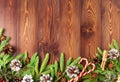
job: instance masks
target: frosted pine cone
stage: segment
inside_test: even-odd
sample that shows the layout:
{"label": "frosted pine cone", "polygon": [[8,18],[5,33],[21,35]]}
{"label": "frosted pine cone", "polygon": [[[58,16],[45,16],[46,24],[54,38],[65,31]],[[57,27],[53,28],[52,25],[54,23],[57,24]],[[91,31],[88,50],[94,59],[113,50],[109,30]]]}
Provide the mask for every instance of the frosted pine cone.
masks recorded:
{"label": "frosted pine cone", "polygon": [[115,59],[119,57],[120,55],[118,50],[116,49],[112,49],[108,51],[108,57],[111,59]]}
{"label": "frosted pine cone", "polygon": [[22,82],[33,82],[32,76],[30,75],[25,75],[23,78]]}
{"label": "frosted pine cone", "polygon": [[40,78],[40,82],[52,82],[52,76],[51,78],[49,74],[45,75],[44,73]]}
{"label": "frosted pine cone", "polygon": [[19,60],[15,59],[14,58],[11,62],[10,66],[11,70],[15,71],[19,71],[22,66],[22,64]]}
{"label": "frosted pine cone", "polygon": [[80,72],[77,66],[69,66],[66,71],[67,75],[71,78],[77,77],[77,76]]}

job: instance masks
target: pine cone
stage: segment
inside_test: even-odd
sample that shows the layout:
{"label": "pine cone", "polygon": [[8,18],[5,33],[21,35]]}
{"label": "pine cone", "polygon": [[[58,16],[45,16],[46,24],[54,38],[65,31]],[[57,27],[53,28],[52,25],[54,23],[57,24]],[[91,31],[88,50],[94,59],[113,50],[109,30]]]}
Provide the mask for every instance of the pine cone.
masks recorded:
{"label": "pine cone", "polygon": [[62,82],[67,82],[66,78],[62,78],[61,81]]}
{"label": "pine cone", "polygon": [[62,72],[58,71],[57,74],[58,77],[62,75]]}
{"label": "pine cone", "polygon": [[116,49],[112,49],[108,51],[108,57],[111,59],[115,59],[119,57],[120,55],[118,50]]}
{"label": "pine cone", "polygon": [[48,73],[47,75],[43,74],[40,78],[40,82],[52,82],[52,78]]}
{"label": "pine cone", "polygon": [[25,75],[22,80],[21,82],[33,82],[33,79],[31,75]]}
{"label": "pine cone", "polygon": [[114,63],[110,62],[108,65],[109,70],[110,69],[114,67]]}
{"label": "pine cone", "polygon": [[93,60],[93,63],[100,63],[101,62],[96,56]]}
{"label": "pine cone", "polygon": [[21,82],[22,80],[23,79],[17,77],[13,79],[14,80],[10,82]]}
{"label": "pine cone", "polygon": [[96,78],[98,74],[97,73],[93,73],[91,74],[92,78]]}
{"label": "pine cone", "polygon": [[66,71],[67,75],[71,78],[77,77],[77,76],[79,73],[80,72],[77,66],[69,66]]}
{"label": "pine cone", "polygon": [[22,65],[22,64],[19,60],[15,59],[13,59],[10,64],[10,66],[11,70],[15,71],[19,71],[21,69]]}
{"label": "pine cone", "polygon": [[3,48],[3,53],[7,54],[11,54],[15,52],[14,51],[13,47],[9,44],[7,45]]}

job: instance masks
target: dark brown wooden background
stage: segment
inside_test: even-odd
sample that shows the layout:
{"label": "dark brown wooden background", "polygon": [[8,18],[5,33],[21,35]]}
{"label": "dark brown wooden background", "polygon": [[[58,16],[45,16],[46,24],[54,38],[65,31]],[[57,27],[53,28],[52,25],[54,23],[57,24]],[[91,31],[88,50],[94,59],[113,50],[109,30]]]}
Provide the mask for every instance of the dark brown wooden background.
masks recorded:
{"label": "dark brown wooden background", "polygon": [[102,48],[107,49],[109,45],[113,38],[119,41],[120,44],[120,0],[0,0],[0,27],[5,28],[5,34],[11,37],[12,38],[10,42],[11,44],[15,46],[17,50],[16,54],[21,53],[28,51],[30,57],[31,57],[33,53],[37,51],[42,59],[48,51],[51,55],[51,62],[56,59],[58,60],[61,52],[65,52],[66,58],[71,57],[75,58],[79,56],[86,57],[93,57],[95,54],[97,46],[101,47]]}

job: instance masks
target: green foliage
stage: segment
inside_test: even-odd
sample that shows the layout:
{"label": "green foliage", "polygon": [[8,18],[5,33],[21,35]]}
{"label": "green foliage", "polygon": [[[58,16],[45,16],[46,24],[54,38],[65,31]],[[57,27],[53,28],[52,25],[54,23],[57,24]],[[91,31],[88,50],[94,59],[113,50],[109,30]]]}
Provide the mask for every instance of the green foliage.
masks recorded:
{"label": "green foliage", "polygon": [[79,60],[80,62],[81,57],[79,57],[73,61],[70,65],[72,66],[78,64]]}
{"label": "green foliage", "polygon": [[113,44],[116,49],[119,50],[119,46],[117,41],[114,39],[113,40]]}
{"label": "green foliage", "polygon": [[97,49],[99,54],[101,54],[102,56],[103,52],[102,49],[101,49],[98,47]]}
{"label": "green foliage", "polygon": [[41,65],[40,72],[41,74],[45,69],[49,60],[49,54],[47,53],[45,58]]}
{"label": "green foliage", "polygon": [[65,54],[61,53],[60,60],[60,71],[63,72],[64,70],[64,55]]}
{"label": "green foliage", "polygon": [[59,62],[55,61],[54,65],[55,73],[56,78],[57,77],[58,67],[58,63]]}
{"label": "green foliage", "polygon": [[68,67],[72,62],[72,58],[71,57],[67,60],[66,67]]}
{"label": "green foliage", "polygon": [[0,29],[0,37],[1,37],[3,33],[3,29],[1,27]]}

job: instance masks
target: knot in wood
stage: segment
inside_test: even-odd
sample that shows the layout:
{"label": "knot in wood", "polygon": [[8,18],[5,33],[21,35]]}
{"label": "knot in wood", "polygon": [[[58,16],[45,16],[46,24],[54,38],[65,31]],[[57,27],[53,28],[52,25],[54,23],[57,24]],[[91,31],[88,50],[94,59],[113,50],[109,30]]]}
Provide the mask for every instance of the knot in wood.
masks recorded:
{"label": "knot in wood", "polygon": [[82,25],[81,28],[81,32],[82,36],[86,38],[90,38],[94,33],[94,27],[92,23],[86,23]]}

